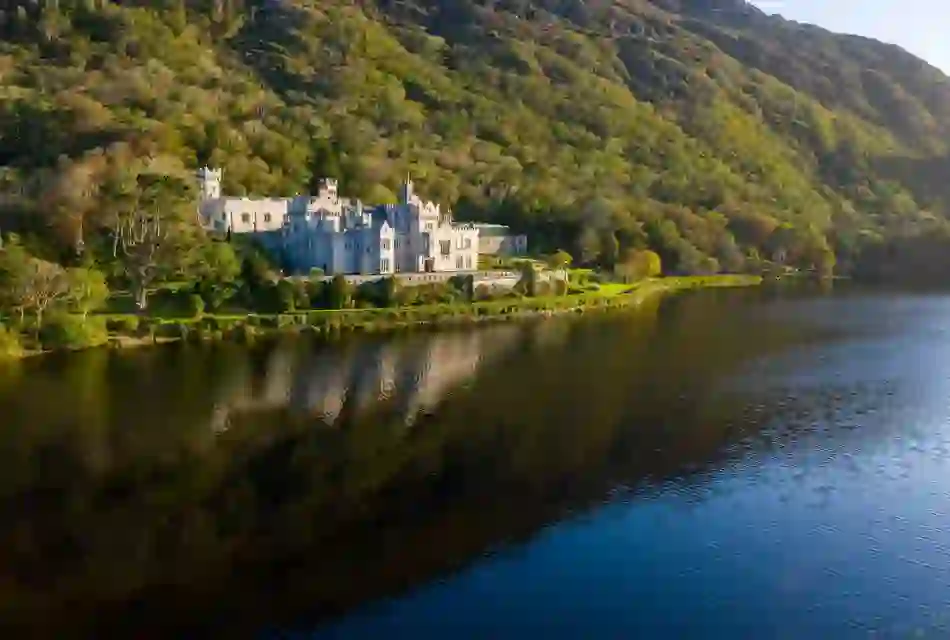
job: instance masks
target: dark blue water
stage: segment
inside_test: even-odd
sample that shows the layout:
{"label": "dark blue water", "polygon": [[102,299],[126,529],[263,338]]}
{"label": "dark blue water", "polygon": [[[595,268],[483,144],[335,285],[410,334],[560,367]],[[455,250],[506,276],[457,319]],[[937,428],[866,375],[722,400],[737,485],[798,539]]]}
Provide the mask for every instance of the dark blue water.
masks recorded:
{"label": "dark blue water", "polygon": [[8,417],[0,447],[0,596],[0,620],[37,635],[206,635],[335,638],[803,638],[945,638],[950,630],[950,296],[927,294],[736,291],[689,294],[627,314],[323,344],[299,340],[253,348],[171,349],[135,354],[102,354],[32,365],[1,378],[0,409]]}

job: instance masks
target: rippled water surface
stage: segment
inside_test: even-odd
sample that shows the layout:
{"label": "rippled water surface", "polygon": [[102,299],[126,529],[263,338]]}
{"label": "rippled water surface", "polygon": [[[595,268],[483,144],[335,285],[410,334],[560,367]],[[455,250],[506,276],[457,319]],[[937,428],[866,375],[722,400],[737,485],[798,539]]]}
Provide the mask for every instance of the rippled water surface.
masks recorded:
{"label": "rippled water surface", "polygon": [[630,313],[394,337],[368,336],[325,345],[300,339],[258,346],[174,347],[119,354],[97,352],[33,361],[0,373],[0,631],[46,636],[402,638],[878,638],[950,638],[950,295],[746,291],[690,293]]}

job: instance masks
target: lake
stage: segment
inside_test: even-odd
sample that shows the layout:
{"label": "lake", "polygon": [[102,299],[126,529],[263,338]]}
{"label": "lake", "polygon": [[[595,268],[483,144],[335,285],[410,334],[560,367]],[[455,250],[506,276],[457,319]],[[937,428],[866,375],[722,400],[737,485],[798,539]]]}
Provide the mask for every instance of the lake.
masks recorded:
{"label": "lake", "polygon": [[0,368],[0,626],[5,637],[62,637],[523,638],[944,638],[950,636],[950,296],[932,293],[749,289],[691,292],[648,303],[634,311],[446,331],[351,337],[330,344],[298,337],[249,347],[227,344],[57,355]]}

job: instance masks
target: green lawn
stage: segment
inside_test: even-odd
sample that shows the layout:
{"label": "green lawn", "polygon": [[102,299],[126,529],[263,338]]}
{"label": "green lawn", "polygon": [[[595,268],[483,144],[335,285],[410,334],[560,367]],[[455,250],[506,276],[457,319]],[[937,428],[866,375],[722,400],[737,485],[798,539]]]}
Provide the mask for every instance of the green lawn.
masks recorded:
{"label": "green lawn", "polygon": [[629,292],[637,287],[637,284],[610,283],[604,283],[599,285],[598,294],[605,296],[615,296],[624,294]]}

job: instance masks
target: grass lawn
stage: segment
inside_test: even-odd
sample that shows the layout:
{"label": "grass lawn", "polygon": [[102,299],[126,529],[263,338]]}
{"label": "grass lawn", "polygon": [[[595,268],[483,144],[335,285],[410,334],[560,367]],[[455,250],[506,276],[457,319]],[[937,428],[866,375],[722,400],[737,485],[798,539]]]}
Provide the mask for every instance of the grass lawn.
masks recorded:
{"label": "grass lawn", "polygon": [[621,295],[630,291],[636,288],[637,284],[609,283],[604,283],[599,285],[599,290],[595,293],[605,296],[612,296]]}

